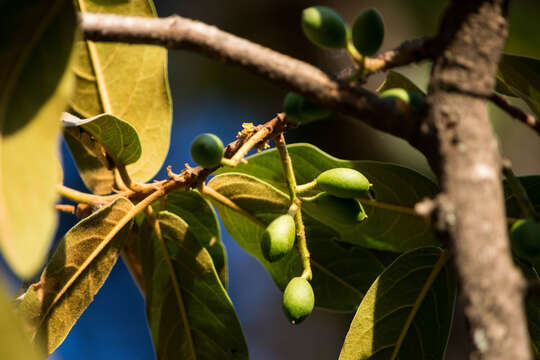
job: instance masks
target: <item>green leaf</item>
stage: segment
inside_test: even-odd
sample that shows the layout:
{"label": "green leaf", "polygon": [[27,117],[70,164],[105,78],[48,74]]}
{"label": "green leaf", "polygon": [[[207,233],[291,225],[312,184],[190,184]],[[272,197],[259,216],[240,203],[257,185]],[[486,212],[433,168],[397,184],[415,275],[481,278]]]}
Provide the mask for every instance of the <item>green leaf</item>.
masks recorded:
{"label": "green leaf", "polygon": [[9,301],[2,282],[0,285],[0,359],[19,360],[39,360],[43,358],[38,352],[38,349],[31,345],[27,335],[24,331],[22,319],[16,314],[12,303]]}
{"label": "green leaf", "polygon": [[[525,298],[525,308],[531,345],[533,349],[535,356],[540,356],[540,295],[535,292],[530,292]],[[540,281],[540,278],[535,268],[531,265],[523,261],[516,257],[514,257],[514,261],[522,271],[527,281],[536,282]]]}
{"label": "green leaf", "polygon": [[161,238],[148,226],[143,227],[141,247],[143,270],[145,281],[147,313],[148,321],[158,359],[196,359],[200,360],[229,359],[248,359],[248,351],[241,327],[233,306],[217,275],[211,258],[193,234],[188,224],[174,214],[164,211],[159,213],[158,220]]}
{"label": "green leaf", "polygon": [[517,96],[523,99],[537,116],[540,116],[540,60],[526,57],[504,54],[500,61],[497,74],[497,91],[507,95],[513,94],[513,96]]}
{"label": "green leaf", "polygon": [[57,199],[56,188],[58,177],[57,161],[58,153],[58,138],[60,127],[60,116],[66,105],[71,91],[72,76],[67,71],[75,38],[76,16],[71,2],[66,0],[42,1],[8,2],[0,6],[2,17],[0,24],[3,39],[0,45],[0,129],[0,248],[7,262],[20,277],[29,278],[42,266],[56,225],[56,213],[54,206]]}
{"label": "green leaf", "polygon": [[128,234],[131,224],[132,215],[130,211],[133,207],[132,203],[124,198],[119,198],[80,222],[67,233],[61,241],[41,276],[40,281],[30,286],[26,292],[19,306],[19,310],[29,322],[30,335],[33,340],[42,343],[47,353],[52,353],[63,341],[77,320],[92,301],[95,295],[104,283],[117,260],[121,248]]}
{"label": "green leaf", "polygon": [[[160,210],[166,210],[178,216],[188,224],[191,232],[208,252],[212,258],[214,265],[225,288],[227,288],[228,278],[226,251],[224,245],[221,241],[220,230],[218,220],[215,212],[208,201],[202,198],[200,194],[196,191],[177,190],[168,194],[165,203],[165,208]],[[158,209],[162,208],[157,206]]]}
{"label": "green leaf", "polygon": [[[526,176],[517,177],[525,189],[527,193],[529,199],[537,211],[540,211],[540,175],[532,175]],[[507,216],[515,218],[522,218],[521,210],[513,194],[506,181],[504,181],[504,192],[506,204],[506,208]]]}
{"label": "green leaf", "polygon": [[107,114],[103,114],[87,119],[80,119],[68,113],[63,113],[62,118],[65,130],[70,132],[77,138],[81,137],[80,132],[85,131],[93,137],[98,143],[102,145],[106,152],[113,160],[117,164],[127,165],[135,162],[141,157],[141,144],[137,133],[134,127],[113,115]]}
{"label": "green leaf", "polygon": [[[222,221],[230,235],[249,253],[258,259],[270,273],[276,284],[282,291],[291,279],[302,274],[302,262],[296,248],[277,262],[268,262],[262,254],[260,243],[264,229],[273,219],[287,212],[289,205],[289,197],[281,191],[262,181],[248,175],[231,173],[214,177],[207,186],[213,189],[256,217],[259,222],[254,222],[216,201],[212,201],[219,213]],[[317,306],[340,311],[353,311],[356,307],[373,281],[384,268],[376,257],[367,250],[362,248],[338,243],[339,235],[330,227],[316,220],[306,212],[304,216],[308,246],[310,251],[313,274],[312,284],[315,294]]]}
{"label": "green leaf", "polygon": [[424,359],[443,360],[452,322],[456,292],[456,281],[448,266],[444,266],[449,255],[438,248],[421,248],[404,254],[394,261],[374,282],[359,307],[346,337],[339,359],[344,360],[385,359],[383,360],[405,359]]}
{"label": "green leaf", "polygon": [[[71,109],[85,119],[104,113],[108,113],[122,119],[132,125],[138,133],[143,150],[140,159],[126,168],[134,182],[145,182],[153,177],[160,168],[168,152],[172,114],[171,102],[167,77],[167,52],[165,48],[157,46],[125,44],[121,43],[97,43],[89,41],[77,43],[77,61],[73,68],[76,78],[76,91],[71,103]],[[77,0],[78,4],[82,12],[105,13],[113,13],[121,15],[152,17],[157,16],[151,0],[135,0],[118,2],[113,0]],[[91,160],[92,156],[81,154],[81,148],[75,150],[69,144],[81,170],[82,178],[89,189],[97,193],[109,193],[112,189],[113,173],[102,165],[98,167],[96,162]],[[97,182],[105,180],[105,174],[108,186],[95,187]],[[80,165],[86,161],[90,161],[89,166]]]}
{"label": "green leaf", "polygon": [[[368,215],[367,220],[355,225],[337,224],[328,220],[325,224],[336,232],[340,241],[375,249],[401,252],[416,248],[439,244],[429,225],[422,219],[414,215],[413,206],[424,198],[436,196],[438,190],[437,186],[427,178],[412,170],[398,165],[373,161],[350,161],[337,159],[308,144],[294,144],[288,146],[298,184],[310,182],[325,170],[340,167],[356,169],[365,175],[373,185],[376,202],[360,199]],[[248,164],[240,164],[234,168],[221,168],[216,173],[234,172],[250,174],[286,192],[286,184],[277,151],[273,149],[248,157]],[[306,203],[304,207],[306,213],[310,215],[310,209],[315,205]]]}
{"label": "green leaf", "polygon": [[376,90],[379,94],[387,90],[395,88],[402,88],[409,91],[416,91],[420,93],[425,95],[425,93],[409,79],[405,76],[395,71],[391,70],[382,84]]}

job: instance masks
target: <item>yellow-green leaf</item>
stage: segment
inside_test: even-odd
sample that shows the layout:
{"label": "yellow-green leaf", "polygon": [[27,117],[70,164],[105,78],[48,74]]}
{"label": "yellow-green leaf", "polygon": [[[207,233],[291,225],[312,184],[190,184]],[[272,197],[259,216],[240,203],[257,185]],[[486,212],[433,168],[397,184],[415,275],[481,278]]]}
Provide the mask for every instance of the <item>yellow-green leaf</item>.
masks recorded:
{"label": "yellow-green leaf", "polygon": [[119,252],[128,234],[131,224],[133,204],[123,197],[118,199],[81,221],[66,234],[57,247],[42,275],[39,282],[30,286],[24,295],[18,307],[20,311],[29,322],[29,334],[33,340],[43,345],[47,353],[52,353],[63,341],[77,320],[92,301],[94,296],[103,285],[119,256]]}
{"label": "yellow-green leaf", "polygon": [[141,239],[141,251],[148,321],[158,359],[223,360],[248,359],[248,351],[241,327],[233,306],[219,279],[210,256],[191,232],[190,226],[175,214],[164,211],[159,213],[157,221],[161,235],[156,235],[156,229],[145,225]]}
{"label": "yellow-green leaf", "polygon": [[[172,113],[167,76],[167,50],[157,46],[114,43],[99,43],[88,41],[77,43],[77,58],[73,70],[76,76],[76,90],[71,102],[72,110],[84,118],[89,118],[102,113],[109,113],[122,119],[132,125],[139,135],[142,147],[141,159],[126,167],[134,182],[144,182],[152,178],[160,168],[168,151]],[[152,17],[156,15],[152,1],[147,0],[116,1],[112,0],[77,0],[78,4],[82,12],[107,13],[135,16]],[[86,166],[81,173],[83,179],[88,188],[97,193],[106,193],[112,191],[113,173],[104,166],[94,162],[90,166]],[[81,152],[80,148],[73,152],[81,169],[81,162],[92,161],[90,157]],[[104,179],[108,185],[103,186]]]}
{"label": "yellow-green leaf", "polygon": [[43,358],[38,352],[37,348],[32,346],[27,334],[24,332],[22,319],[15,312],[13,305],[8,299],[3,286],[0,282],[0,359],[13,360],[39,360]]}
{"label": "yellow-green leaf", "polygon": [[339,360],[376,360],[421,359],[443,360],[452,322],[456,292],[456,284],[454,275],[446,264],[449,254],[436,247],[415,249],[398,257],[374,282],[359,306],[346,337]]}
{"label": "yellow-green leaf", "polygon": [[2,39],[0,46],[0,238],[0,248],[7,261],[17,274],[26,278],[31,277],[42,265],[56,225],[56,216],[54,205],[57,199],[56,188],[58,177],[58,139],[60,128],[60,115],[65,108],[72,89],[72,76],[68,70],[75,39],[76,18],[72,3],[68,0],[10,1],[0,6],[2,17],[0,24]]}
{"label": "yellow-green leaf", "polygon": [[540,117],[540,60],[521,56],[507,54],[503,54],[498,67],[497,78],[497,85],[496,90],[506,95],[519,97],[525,101],[536,115]]}
{"label": "yellow-green leaf", "polygon": [[405,76],[398,72],[391,70],[382,84],[376,90],[379,94],[387,90],[395,88],[401,88],[410,91],[415,91],[424,94],[424,92],[415,84],[409,79]]}
{"label": "yellow-green leaf", "polygon": [[101,144],[106,152],[113,160],[117,164],[127,165],[135,162],[141,157],[141,146],[138,134],[133,126],[113,115],[107,114],[101,114],[91,118],[85,119],[80,119],[68,113],[63,113],[62,118],[64,126],[64,130],[69,132],[76,138],[81,138],[84,136],[79,132],[84,131],[91,135],[99,144]]}

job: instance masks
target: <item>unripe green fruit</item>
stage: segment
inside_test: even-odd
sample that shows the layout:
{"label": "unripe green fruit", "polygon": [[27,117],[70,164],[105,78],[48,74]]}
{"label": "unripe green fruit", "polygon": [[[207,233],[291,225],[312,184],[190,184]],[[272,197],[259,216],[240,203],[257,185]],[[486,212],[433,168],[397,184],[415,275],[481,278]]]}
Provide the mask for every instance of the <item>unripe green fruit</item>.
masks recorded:
{"label": "unripe green fruit", "polygon": [[280,216],[272,221],[265,230],[262,237],[261,248],[263,255],[268,261],[272,262],[278,260],[290,252],[294,245],[295,237],[295,225],[294,218],[287,214]]}
{"label": "unripe green fruit", "polygon": [[320,6],[305,8],[302,14],[302,27],[305,34],[308,39],[315,44],[321,47],[332,48],[344,48],[347,43],[347,39],[348,29],[347,25],[341,16],[336,12],[328,7]]}
{"label": "unripe green fruit", "polygon": [[311,201],[305,203],[306,211],[309,207],[309,214],[319,220],[324,221],[329,221],[343,225],[355,225],[363,221],[367,216],[362,206],[357,200],[348,198],[346,199],[333,196],[325,192],[316,195]]}
{"label": "unripe green fruit", "polygon": [[384,38],[384,23],[382,17],[378,11],[374,9],[366,9],[356,19],[353,25],[352,32],[352,38],[354,46],[362,55],[369,56],[373,55],[379,50]]}
{"label": "unripe green fruit", "polygon": [[221,162],[224,152],[223,142],[214,134],[207,133],[199,135],[195,138],[191,145],[191,156],[196,163],[206,168],[213,168],[218,166]]}
{"label": "unripe green fruit", "polygon": [[540,260],[540,223],[530,219],[516,221],[511,228],[510,234],[513,252],[519,257],[534,262]]}
{"label": "unripe green fruit", "polygon": [[298,324],[310,315],[314,307],[315,299],[313,290],[309,282],[305,279],[301,277],[294,277],[288,284],[283,294],[283,309],[287,317],[292,324]]}
{"label": "unripe green fruit", "polygon": [[387,99],[392,101],[397,98],[409,104],[417,109],[421,108],[425,102],[423,94],[417,91],[411,90],[406,90],[402,88],[393,88],[385,91],[380,94],[380,99]]}
{"label": "unripe green fruit", "polygon": [[321,105],[313,103],[298,94],[290,91],[285,97],[284,102],[284,110],[287,116],[287,120],[296,125],[305,124],[328,117],[332,112]]}
{"label": "unripe green fruit", "polygon": [[334,196],[342,198],[354,198],[362,196],[365,196],[371,186],[369,180],[362,174],[354,169],[344,168],[335,168],[322,172],[317,178],[317,184],[320,189]]}

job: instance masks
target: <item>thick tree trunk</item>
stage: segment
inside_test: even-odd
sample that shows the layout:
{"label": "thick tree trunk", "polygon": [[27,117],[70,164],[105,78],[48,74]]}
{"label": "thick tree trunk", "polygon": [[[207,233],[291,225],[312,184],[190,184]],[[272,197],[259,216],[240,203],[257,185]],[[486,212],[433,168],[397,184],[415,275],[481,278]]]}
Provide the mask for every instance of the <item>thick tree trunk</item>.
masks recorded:
{"label": "thick tree trunk", "polygon": [[488,360],[530,359],[529,344],[523,305],[524,283],[521,275],[514,265],[510,254],[500,174],[501,161],[497,141],[489,123],[486,99],[493,91],[496,69],[507,33],[506,0],[454,0],[445,15],[440,32],[446,49],[436,58],[429,88],[428,102],[430,106],[424,129],[427,130],[429,142],[436,141],[438,152],[435,156],[428,156],[441,181],[443,192],[437,201],[444,226],[450,237],[450,242],[455,252],[455,262],[459,277],[466,314],[469,321],[473,348],[470,358]]}

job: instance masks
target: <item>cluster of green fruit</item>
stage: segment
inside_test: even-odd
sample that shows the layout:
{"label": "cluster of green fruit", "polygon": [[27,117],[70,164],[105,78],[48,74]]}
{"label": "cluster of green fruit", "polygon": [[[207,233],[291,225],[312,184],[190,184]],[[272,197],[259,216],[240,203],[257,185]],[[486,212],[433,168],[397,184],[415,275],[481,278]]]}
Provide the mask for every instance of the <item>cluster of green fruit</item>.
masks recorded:
{"label": "cluster of green fruit", "polygon": [[[339,49],[344,48],[357,60],[356,54],[370,56],[377,52],[381,45],[384,37],[384,25],[381,15],[374,9],[364,10],[356,19],[351,30],[340,14],[327,7],[321,6],[314,6],[303,10],[301,23],[303,31],[307,38],[316,45],[325,48]],[[295,124],[304,124],[328,117],[331,112],[327,109],[309,101],[298,94],[292,92],[287,94],[284,103],[284,108],[288,121]]]}
{"label": "cluster of green fruit", "polygon": [[522,219],[515,222],[510,229],[510,234],[512,249],[515,255],[522,259],[529,261],[532,264],[537,264],[540,260],[540,222],[533,219]]}
{"label": "cluster of green fruit", "polygon": [[[309,183],[298,187],[299,190],[308,191],[320,191],[317,195],[302,200],[316,203],[321,212],[328,216],[344,219],[349,222],[360,222],[367,217],[363,208],[356,198],[367,196],[371,185],[367,178],[357,170],[346,168],[335,168],[323,172],[315,179]],[[284,214],[273,220],[267,227],[263,233],[261,241],[261,247],[262,253],[266,260],[273,262],[282,258],[290,252],[294,246],[296,235],[295,218],[290,214]],[[297,324],[304,320],[312,312],[314,305],[314,294],[309,281],[302,277],[295,277],[288,283],[283,296],[283,308],[286,315],[292,324]]]}
{"label": "cluster of green fruit", "polygon": [[340,14],[327,7],[321,6],[315,6],[304,9],[302,16],[302,28],[307,38],[316,45],[325,48],[332,48],[337,49],[342,48],[350,50],[352,45],[355,51],[365,56],[370,56],[374,54],[379,50],[384,38],[384,23],[382,18],[378,11],[374,9],[365,9],[356,19],[351,30]]}
{"label": "cluster of green fruit", "polygon": [[[354,60],[358,62],[362,72],[365,57],[373,55],[379,50],[384,38],[384,22],[378,11],[374,9],[366,9],[357,17],[351,30],[340,14],[331,9],[323,6],[315,6],[304,9],[301,22],[304,33],[309,40],[321,48],[345,49],[350,53]],[[297,93],[289,92],[284,99],[284,110],[290,123],[298,125],[308,123],[330,117],[331,111],[322,106],[312,102]],[[424,95],[418,91],[396,88],[387,90],[380,95],[382,99],[393,101],[399,99],[411,105],[414,109],[419,110],[424,104]]]}

